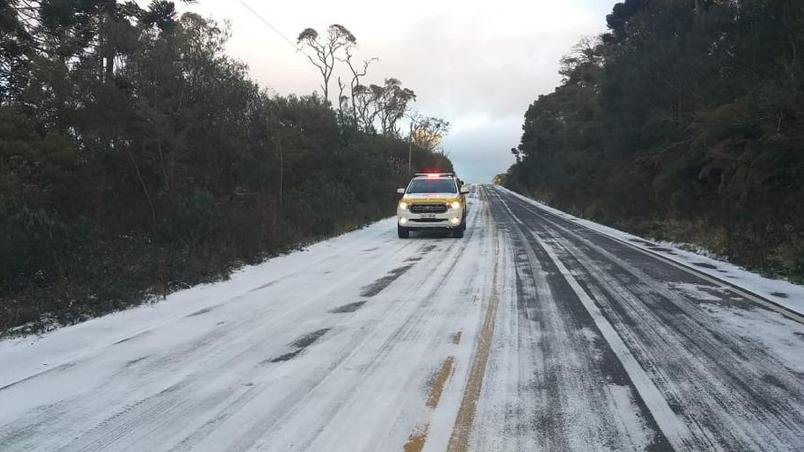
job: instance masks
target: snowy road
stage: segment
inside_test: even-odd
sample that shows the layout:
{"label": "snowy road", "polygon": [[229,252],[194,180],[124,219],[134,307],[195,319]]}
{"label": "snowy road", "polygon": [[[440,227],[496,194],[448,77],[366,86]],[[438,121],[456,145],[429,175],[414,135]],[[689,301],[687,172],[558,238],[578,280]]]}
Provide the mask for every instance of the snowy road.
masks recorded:
{"label": "snowy road", "polygon": [[426,237],[398,240],[392,219],[238,272],[228,281],[182,291],[161,302],[56,331],[46,336],[0,343],[0,450],[138,450],[541,450],[645,449],[804,450],[804,324],[748,300],[745,295],[493,187],[482,187],[472,192],[468,232],[464,239]]}

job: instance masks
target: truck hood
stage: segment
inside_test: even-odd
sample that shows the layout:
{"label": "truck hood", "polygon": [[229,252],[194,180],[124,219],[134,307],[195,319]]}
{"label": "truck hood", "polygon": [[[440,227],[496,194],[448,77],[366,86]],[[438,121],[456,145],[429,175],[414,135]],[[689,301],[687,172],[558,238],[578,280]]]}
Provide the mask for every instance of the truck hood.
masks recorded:
{"label": "truck hood", "polygon": [[415,203],[437,203],[453,201],[459,198],[459,194],[453,193],[419,193],[415,194],[406,194],[402,199],[405,201]]}

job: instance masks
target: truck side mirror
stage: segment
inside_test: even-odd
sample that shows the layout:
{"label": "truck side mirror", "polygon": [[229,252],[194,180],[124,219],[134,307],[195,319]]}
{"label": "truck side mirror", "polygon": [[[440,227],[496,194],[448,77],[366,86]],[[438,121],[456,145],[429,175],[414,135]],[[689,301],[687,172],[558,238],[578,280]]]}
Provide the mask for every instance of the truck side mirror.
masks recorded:
{"label": "truck side mirror", "polygon": [[395,191],[399,194],[400,194],[404,195],[406,190],[405,188],[399,188]]}

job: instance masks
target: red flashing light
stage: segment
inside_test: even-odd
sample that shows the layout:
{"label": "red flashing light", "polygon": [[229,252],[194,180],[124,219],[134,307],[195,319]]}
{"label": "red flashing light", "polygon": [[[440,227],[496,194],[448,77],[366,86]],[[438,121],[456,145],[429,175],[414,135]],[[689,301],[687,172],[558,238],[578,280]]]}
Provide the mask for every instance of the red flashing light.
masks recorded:
{"label": "red flashing light", "polygon": [[454,176],[454,172],[446,172],[440,169],[436,168],[429,168],[422,171],[414,173],[416,177],[426,177],[429,179],[445,177],[450,176]]}

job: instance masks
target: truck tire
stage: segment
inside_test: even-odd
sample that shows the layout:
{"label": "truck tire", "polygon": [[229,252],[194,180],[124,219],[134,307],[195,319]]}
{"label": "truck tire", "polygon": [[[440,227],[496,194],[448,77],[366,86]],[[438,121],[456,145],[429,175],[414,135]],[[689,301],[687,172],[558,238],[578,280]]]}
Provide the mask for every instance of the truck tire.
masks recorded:
{"label": "truck tire", "polygon": [[398,237],[402,239],[406,239],[409,238],[409,229],[398,225],[397,229],[398,231]]}

